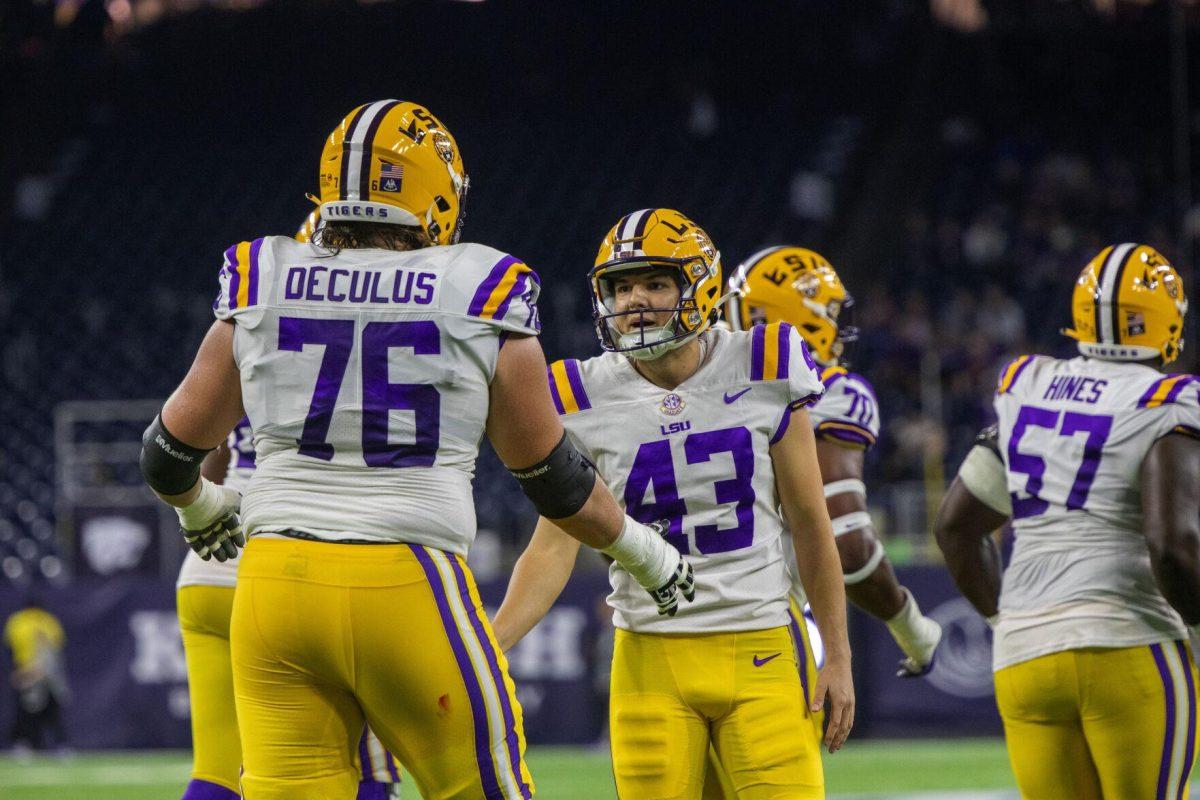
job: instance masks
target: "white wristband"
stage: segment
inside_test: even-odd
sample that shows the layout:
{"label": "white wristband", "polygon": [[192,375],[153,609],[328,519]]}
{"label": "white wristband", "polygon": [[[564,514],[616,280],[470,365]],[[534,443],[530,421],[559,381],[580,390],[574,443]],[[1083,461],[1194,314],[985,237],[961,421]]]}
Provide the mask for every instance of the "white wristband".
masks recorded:
{"label": "white wristband", "polygon": [[176,511],[182,527],[188,530],[199,530],[207,527],[217,520],[225,511],[228,505],[228,498],[218,485],[202,477],[200,481],[200,492],[192,503],[185,507],[176,507]]}
{"label": "white wristband", "polygon": [[648,526],[638,522],[626,515],[622,529],[615,541],[601,551],[612,558],[630,573],[633,578],[643,587],[650,590],[655,590],[665,585],[672,576],[680,557],[678,551]]}

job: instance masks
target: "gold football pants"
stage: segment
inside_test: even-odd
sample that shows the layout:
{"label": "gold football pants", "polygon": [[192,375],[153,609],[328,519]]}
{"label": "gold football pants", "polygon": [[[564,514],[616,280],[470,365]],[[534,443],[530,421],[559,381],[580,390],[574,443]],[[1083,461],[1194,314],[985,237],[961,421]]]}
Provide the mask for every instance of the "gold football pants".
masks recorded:
{"label": "gold football pants", "polygon": [[401,759],[425,800],[512,800],[532,797],[533,784],[523,760],[524,746],[521,711],[502,651],[497,646],[465,559],[436,549],[412,545],[357,545],[254,537],[242,557],[231,634],[234,682],[244,761],[242,787],[245,800],[324,800],[354,797],[358,781],[355,754],[364,718],[386,747]]}
{"label": "gold football pants", "polygon": [[824,797],[822,764],[802,686],[791,631],[787,626],[773,629],[730,633],[661,635],[616,631],[611,687],[610,736],[618,795],[625,800],[692,800],[700,798],[710,744],[732,790],[743,800],[786,800]]}
{"label": "gold football pants", "polygon": [[996,671],[996,698],[1002,716],[1011,763],[1023,798],[1030,800],[1101,800],[1175,799],[1187,796],[1187,784],[1196,753],[1196,670],[1186,641],[1122,648],[1089,648],[1053,653]]}
{"label": "gold football pants", "polygon": [[[192,734],[193,764],[191,778],[217,784],[234,792],[238,791],[242,755],[235,706],[230,645],[230,624],[235,591],[233,587],[209,585],[189,585],[177,589],[177,609],[187,662]],[[361,768],[361,781],[365,783],[390,784],[400,783],[399,764],[369,729],[364,731],[358,745]]]}
{"label": "gold football pants", "polygon": [[[810,638],[810,632],[802,609],[791,599],[789,627],[796,653],[799,674],[801,681],[806,710],[811,707],[812,692],[816,684],[818,669]],[[725,773],[718,759],[714,748],[710,746],[706,766],[702,796],[703,800],[735,800],[737,794],[730,779]],[[807,716],[810,721],[819,751],[823,737],[823,726],[824,710],[816,713],[808,712]]]}
{"label": "gold football pants", "polygon": [[229,638],[230,621],[235,591],[233,587],[194,585],[177,589],[177,607],[187,664],[193,749],[192,778],[216,784],[237,792],[242,758],[234,700]]}

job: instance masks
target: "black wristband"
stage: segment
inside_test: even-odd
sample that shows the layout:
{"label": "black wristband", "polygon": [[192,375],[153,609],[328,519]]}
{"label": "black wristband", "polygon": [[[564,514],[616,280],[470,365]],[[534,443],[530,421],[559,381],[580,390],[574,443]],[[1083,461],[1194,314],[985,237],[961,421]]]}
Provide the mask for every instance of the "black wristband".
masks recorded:
{"label": "black wristband", "polygon": [[143,475],[148,485],[161,495],[179,495],[191,489],[200,477],[201,463],[209,450],[197,448],[180,441],[164,427],[159,414],[144,432],[139,463]]}

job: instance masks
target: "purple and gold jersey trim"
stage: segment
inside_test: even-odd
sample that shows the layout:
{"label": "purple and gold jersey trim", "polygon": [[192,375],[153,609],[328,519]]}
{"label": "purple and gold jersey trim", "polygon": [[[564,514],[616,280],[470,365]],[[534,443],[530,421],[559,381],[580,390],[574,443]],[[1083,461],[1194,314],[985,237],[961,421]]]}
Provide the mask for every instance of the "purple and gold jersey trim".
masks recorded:
{"label": "purple and gold jersey trim", "polygon": [[848,374],[848,370],[840,366],[830,366],[822,370],[820,374],[820,379],[823,385],[828,389],[839,380]]}
{"label": "purple and gold jersey trim", "polygon": [[[756,381],[786,380],[789,376],[790,352],[791,343],[790,338],[792,326],[785,322],[777,322],[764,325],[755,326],[752,331],[751,350],[751,366],[750,379]],[[804,354],[807,361],[811,364],[811,358],[805,349]]]}
{"label": "purple and gold jersey trim", "polygon": [[842,420],[827,420],[819,424],[816,429],[816,435],[820,438],[828,439],[858,447],[867,448],[871,447],[876,441],[875,437],[870,430],[854,423]]}
{"label": "purple and gold jersey trim", "polygon": [[1190,384],[1198,381],[1196,377],[1186,374],[1165,376],[1154,382],[1138,401],[1137,408],[1155,408],[1167,404],[1174,403],[1183,389]]}
{"label": "purple and gold jersey trim", "polygon": [[530,800],[533,792],[523,762],[523,742],[517,731],[514,691],[501,666],[503,656],[486,624],[475,588],[463,568],[461,557],[432,548],[408,544],[424,571],[435,599],[439,614],[468,695],[474,728],[476,765],[486,800]]}
{"label": "purple and gold jersey trim", "polygon": [[264,240],[260,238],[250,242],[242,242],[226,250],[225,257],[230,276],[228,296],[230,310],[257,305],[258,301],[259,267],[259,253]]}
{"label": "purple and gold jersey trim", "polygon": [[540,280],[531,268],[512,256],[505,256],[492,269],[488,276],[480,285],[475,293],[468,309],[468,314],[485,319],[502,320],[507,312],[513,300],[526,292],[530,283],[540,286]]}
{"label": "purple and gold jersey trim", "polygon": [[1011,392],[1019,378],[1021,374],[1032,361],[1034,356],[1029,355],[1025,355],[1017,358],[1008,364],[1002,371],[997,390],[997,394],[1005,394]]}
{"label": "purple and gold jersey trim", "polygon": [[580,373],[578,359],[567,359],[554,362],[547,368],[547,373],[551,395],[558,413],[562,415],[590,409],[591,405],[584,388]]}

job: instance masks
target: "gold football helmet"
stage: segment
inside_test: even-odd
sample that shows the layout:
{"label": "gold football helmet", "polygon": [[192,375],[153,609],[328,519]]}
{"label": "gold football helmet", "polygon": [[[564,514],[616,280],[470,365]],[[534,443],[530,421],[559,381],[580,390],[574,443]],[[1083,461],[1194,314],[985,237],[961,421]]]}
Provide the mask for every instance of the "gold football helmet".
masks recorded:
{"label": "gold football helmet", "polygon": [[319,209],[313,209],[306,218],[296,233],[294,237],[298,242],[307,243],[311,241],[314,234],[322,225]]}
{"label": "gold football helmet", "polygon": [[[589,277],[592,288],[593,313],[601,345],[605,350],[624,353],[633,358],[647,360],[656,358],[694,338],[714,324],[718,320],[722,285],[719,251],[705,232],[682,213],[671,209],[658,208],[641,210],[622,217],[604,238]],[[680,296],[675,308],[615,312],[613,282],[617,276],[659,269],[668,269],[679,286]],[[673,311],[671,318],[661,327],[639,329],[622,335],[613,324],[615,317],[648,312]]]}
{"label": "gold football helmet", "polygon": [[412,102],[384,100],[356,107],[329,135],[322,151],[320,166],[320,216],[327,221],[354,221],[377,222],[420,227],[435,244],[453,244],[459,238],[468,183],[459,149],[449,131],[425,108]]}
{"label": "gold football helmet", "polygon": [[1061,332],[1076,340],[1080,353],[1091,358],[1121,361],[1139,361],[1160,357],[1165,365],[1177,359],[1183,347],[1183,327],[1188,305],[1180,275],[1157,250],[1145,244],[1125,243],[1107,247],[1088,263],[1076,282],[1072,300],[1073,328]]}
{"label": "gold football helmet", "polygon": [[821,255],[809,249],[791,246],[776,246],[759,251],[740,264],[728,283],[733,295],[725,313],[733,330],[747,330],[756,325],[781,321],[791,323],[805,340],[815,360],[827,367],[844,361],[846,344],[858,338],[858,329],[849,323],[854,302],[832,265]]}

